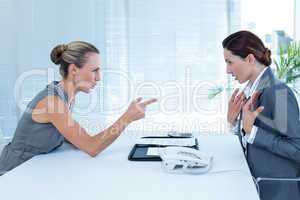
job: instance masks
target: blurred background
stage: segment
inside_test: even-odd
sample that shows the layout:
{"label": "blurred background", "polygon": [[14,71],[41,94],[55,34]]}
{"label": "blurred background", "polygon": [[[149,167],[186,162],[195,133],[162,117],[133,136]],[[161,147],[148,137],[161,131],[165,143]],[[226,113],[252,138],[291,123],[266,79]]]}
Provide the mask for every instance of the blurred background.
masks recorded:
{"label": "blurred background", "polygon": [[[258,35],[272,51],[272,57],[277,63],[273,62],[272,67],[283,81],[288,81],[287,76],[279,60],[286,58],[291,49],[297,52],[300,35],[300,0],[148,0],[0,0],[0,23],[1,27],[0,38],[0,137],[8,139],[13,136],[17,122],[29,101],[52,80],[60,80],[58,67],[51,63],[49,56],[53,46],[75,40],[87,41],[98,47],[101,53],[101,80],[96,88],[89,94],[79,94],[73,111],[74,118],[93,135],[110,124],[125,112],[130,101],[139,96],[146,98],[155,97],[159,99],[158,103],[149,107],[146,118],[131,125],[127,130],[148,131],[159,131],[176,130],[180,131],[224,134],[228,133],[226,118],[227,101],[234,87],[242,87],[233,81],[226,74],[226,67],[223,57],[222,40],[229,34],[242,29],[251,31]],[[297,89],[297,77],[288,84]]]}

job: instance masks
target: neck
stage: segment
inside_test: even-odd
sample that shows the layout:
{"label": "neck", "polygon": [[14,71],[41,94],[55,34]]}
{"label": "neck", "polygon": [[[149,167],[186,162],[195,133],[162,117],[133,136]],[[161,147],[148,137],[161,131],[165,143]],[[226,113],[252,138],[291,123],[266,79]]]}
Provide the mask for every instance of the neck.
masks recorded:
{"label": "neck", "polygon": [[64,90],[67,94],[68,95],[68,99],[69,103],[73,102],[74,98],[75,100],[75,96],[77,92],[77,91],[74,84],[72,80],[64,79],[63,78],[60,82],[61,85]]}
{"label": "neck", "polygon": [[257,64],[254,69],[252,76],[250,78],[250,82],[253,83],[254,83],[254,82],[260,74],[260,73],[267,67],[261,64]]}

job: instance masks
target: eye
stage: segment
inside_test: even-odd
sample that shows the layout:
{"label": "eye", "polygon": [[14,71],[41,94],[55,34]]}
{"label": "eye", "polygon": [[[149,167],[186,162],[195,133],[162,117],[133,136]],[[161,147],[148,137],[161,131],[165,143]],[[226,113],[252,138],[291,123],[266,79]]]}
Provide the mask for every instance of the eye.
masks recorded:
{"label": "eye", "polygon": [[99,70],[99,68],[95,69],[94,68],[93,72],[98,72]]}

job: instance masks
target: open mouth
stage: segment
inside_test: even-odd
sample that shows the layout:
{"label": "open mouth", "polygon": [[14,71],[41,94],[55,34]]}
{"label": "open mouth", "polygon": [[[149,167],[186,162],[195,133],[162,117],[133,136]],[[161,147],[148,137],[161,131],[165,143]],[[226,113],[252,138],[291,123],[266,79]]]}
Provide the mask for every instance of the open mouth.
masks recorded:
{"label": "open mouth", "polygon": [[95,83],[91,83],[91,88],[95,88],[97,84]]}
{"label": "open mouth", "polygon": [[234,80],[238,80],[237,75],[236,77],[233,73],[232,76],[233,81]]}
{"label": "open mouth", "polygon": [[230,79],[233,80],[238,80],[236,76],[234,74],[230,74]]}

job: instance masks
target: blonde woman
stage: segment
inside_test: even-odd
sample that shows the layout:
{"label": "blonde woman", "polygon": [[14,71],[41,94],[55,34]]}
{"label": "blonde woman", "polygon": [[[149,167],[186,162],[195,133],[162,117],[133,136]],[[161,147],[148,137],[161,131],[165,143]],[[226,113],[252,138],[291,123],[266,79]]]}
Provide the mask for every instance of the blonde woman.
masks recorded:
{"label": "blonde woman", "polygon": [[61,81],[55,81],[48,85],[45,89],[38,93],[28,105],[23,115],[18,123],[13,139],[7,146],[5,146],[0,157],[0,175],[3,174],[35,156],[35,155],[48,153],[61,146],[65,138],[76,147],[93,157],[97,155],[114,141],[130,123],[145,117],[145,110],[146,106],[156,101],[156,99],[152,99],[142,102],[141,98],[136,99],[129,105],[128,109],[113,125],[94,136],[90,136],[71,116],[70,105],[78,92],[89,93],[90,89],[94,88],[100,79],[100,58],[98,49],[91,44],[80,41],[75,41],[68,44],[57,45],[51,52],[51,60],[56,64],[60,66]]}

